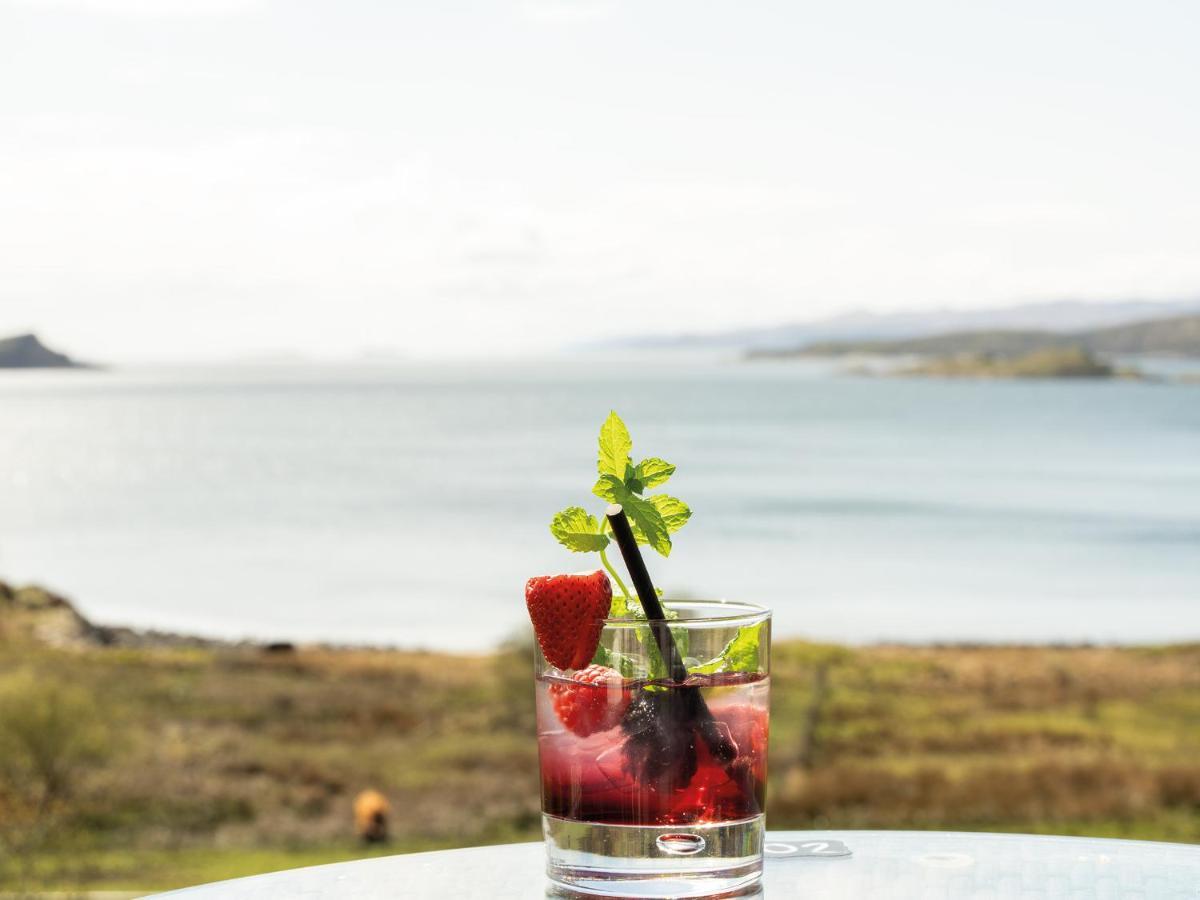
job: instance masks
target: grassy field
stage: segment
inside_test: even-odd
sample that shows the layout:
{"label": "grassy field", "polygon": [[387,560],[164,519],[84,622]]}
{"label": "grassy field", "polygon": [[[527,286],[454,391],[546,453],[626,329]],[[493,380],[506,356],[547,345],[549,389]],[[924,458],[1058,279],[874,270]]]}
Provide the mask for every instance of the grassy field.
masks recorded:
{"label": "grassy field", "polygon": [[[530,659],[521,647],[482,657],[358,650],[304,649],[274,654],[256,648],[54,649],[23,639],[0,645],[0,890],[148,890],[371,854],[539,838],[539,818]],[[914,828],[1048,832],[1200,842],[1200,645],[1147,648],[847,648],[779,641],[774,648],[769,825],[774,828]],[[381,790],[392,802],[391,842],[368,849],[354,839],[351,803],[365,787]]]}

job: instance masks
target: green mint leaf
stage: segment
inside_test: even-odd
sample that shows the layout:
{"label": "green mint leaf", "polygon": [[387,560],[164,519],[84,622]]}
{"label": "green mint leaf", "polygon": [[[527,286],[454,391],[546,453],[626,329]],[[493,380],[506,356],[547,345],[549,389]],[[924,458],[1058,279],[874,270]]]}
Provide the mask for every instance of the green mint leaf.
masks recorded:
{"label": "green mint leaf", "polygon": [[[650,664],[650,678],[657,680],[665,680],[671,677],[669,669],[662,656],[652,630],[648,627],[638,630],[638,638],[646,647],[646,651]],[[681,658],[685,658],[689,655],[690,643],[690,636],[687,628],[671,626],[670,631],[673,637],[676,648]],[[665,618],[669,621],[679,620],[679,613],[669,608],[664,608]]]}
{"label": "green mint leaf", "polygon": [[[646,664],[645,676],[651,680],[664,680],[669,678],[670,674],[651,629],[648,624],[635,627],[634,632],[636,639],[643,649],[640,654]],[[627,601],[623,596],[614,596],[610,609],[609,617],[628,619],[645,622],[646,616],[638,600]],[[611,650],[605,650],[607,662],[593,660],[620,670],[625,677],[631,677],[629,672],[636,668],[633,660]],[[682,656],[686,656],[689,640],[688,632],[682,628],[671,628],[676,644]],[[678,619],[678,613],[669,609],[664,609],[668,621]]]}
{"label": "green mint leaf", "polygon": [[638,677],[637,664],[635,659],[625,654],[615,651],[610,652],[610,662],[607,664],[621,673],[622,677],[632,679]]}
{"label": "green mint leaf", "polygon": [[622,595],[614,594],[613,598],[610,605],[609,618],[645,618],[644,613],[636,600],[628,599]]}
{"label": "green mint leaf", "polygon": [[[639,655],[646,663],[647,667],[644,671],[635,673],[636,666],[634,659],[611,650],[606,651],[609,661],[601,663],[620,670],[625,677],[643,676],[653,680],[660,680],[668,676],[667,669],[648,626],[639,626],[634,629],[635,638],[643,649]],[[639,602],[635,599],[627,600],[622,596],[614,596],[610,608],[609,617],[646,621],[646,616]]]}
{"label": "green mint leaf", "polygon": [[[689,656],[690,644],[690,633],[685,627],[672,627],[670,629],[681,658],[685,659]],[[668,618],[675,618],[675,616],[668,615]]]}
{"label": "green mint leaf", "polygon": [[633,478],[641,484],[643,490],[665,483],[675,471],[675,466],[659,458],[649,458],[638,463],[634,470]]}
{"label": "green mint leaf", "polygon": [[637,628],[637,636],[644,649],[644,654],[648,663],[648,678],[653,681],[662,681],[670,679],[670,672],[649,626]]}
{"label": "green mint leaf", "polygon": [[713,674],[723,672],[757,672],[760,667],[760,646],[765,622],[756,625],[740,627],[734,637],[727,643],[720,656],[704,664],[692,667],[690,671],[697,674]]}
{"label": "green mint leaf", "polygon": [[601,475],[592,490],[593,494],[612,503],[622,503],[629,494],[623,481],[611,473]]}
{"label": "green mint leaf", "polygon": [[647,487],[638,476],[637,471],[631,463],[627,465],[624,480],[627,490],[635,494],[641,495]]}
{"label": "green mint leaf", "polygon": [[722,655],[727,661],[728,671],[741,672],[754,672],[758,670],[760,665],[760,644],[765,623],[760,623],[756,625],[740,627],[736,635],[723,650]]}
{"label": "green mint leaf", "polygon": [[598,520],[581,507],[569,507],[556,514],[550,525],[551,532],[559,542],[573,552],[597,552],[605,549],[610,542],[609,537],[602,533]]}
{"label": "green mint leaf", "polygon": [[594,494],[612,503],[620,504],[625,512],[638,543],[648,545],[664,556],[668,556],[671,549],[670,533],[679,529],[691,515],[687,506],[677,499],[666,495],[654,495],[644,498],[638,496],[623,482],[611,473],[600,476],[593,488]]}
{"label": "green mint leaf", "polygon": [[615,411],[611,411],[601,428],[599,436],[598,472],[602,475],[610,473],[623,481],[627,468],[631,463],[632,442],[627,428]]}
{"label": "green mint leaf", "polygon": [[638,674],[636,662],[634,658],[615,650],[609,649],[600,643],[591,662],[595,664],[609,667],[615,669],[625,678],[637,678]]}
{"label": "green mint leaf", "polygon": [[687,505],[677,498],[663,494],[657,494],[646,498],[655,508],[660,515],[669,533],[674,533],[684,526],[691,516],[691,510]]}
{"label": "green mint leaf", "polygon": [[669,556],[671,549],[671,542],[668,528],[661,514],[650,499],[640,498],[628,493],[624,500],[620,501],[630,522],[632,531],[638,543],[647,544],[664,557]]}

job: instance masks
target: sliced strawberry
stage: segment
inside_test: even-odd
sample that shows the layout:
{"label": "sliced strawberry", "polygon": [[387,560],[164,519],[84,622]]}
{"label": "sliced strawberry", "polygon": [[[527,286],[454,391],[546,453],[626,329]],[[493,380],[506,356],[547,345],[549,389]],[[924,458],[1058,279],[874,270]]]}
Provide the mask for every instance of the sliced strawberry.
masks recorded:
{"label": "sliced strawberry", "polygon": [[571,680],[555,680],[550,684],[549,693],[555,712],[561,722],[574,734],[584,737],[615,727],[620,723],[630,703],[631,691],[619,672],[605,666],[590,665],[572,674]]}
{"label": "sliced strawberry", "polygon": [[612,598],[610,580],[602,570],[590,574],[541,576],[529,579],[525,589],[527,608],[543,655],[550,664],[561,670],[580,669],[589,664],[597,648],[604,619],[608,614]]}

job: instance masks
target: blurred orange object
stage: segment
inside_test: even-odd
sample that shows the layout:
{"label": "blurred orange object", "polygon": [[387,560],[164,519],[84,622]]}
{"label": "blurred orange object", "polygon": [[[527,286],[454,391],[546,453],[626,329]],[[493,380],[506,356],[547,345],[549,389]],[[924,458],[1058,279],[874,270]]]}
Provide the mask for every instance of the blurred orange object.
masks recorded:
{"label": "blurred orange object", "polygon": [[364,841],[370,843],[381,842],[387,839],[387,819],[390,807],[386,798],[377,791],[369,789],[359,793],[354,802],[355,833]]}

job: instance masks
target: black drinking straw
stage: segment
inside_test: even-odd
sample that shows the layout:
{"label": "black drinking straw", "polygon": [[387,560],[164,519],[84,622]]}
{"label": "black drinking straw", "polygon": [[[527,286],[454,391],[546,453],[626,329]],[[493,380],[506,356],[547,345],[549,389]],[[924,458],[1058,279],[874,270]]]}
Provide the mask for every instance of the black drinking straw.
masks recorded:
{"label": "black drinking straw", "polygon": [[[687,669],[667,622],[665,614],[623,509],[619,504],[611,504],[606,511],[606,515],[657,644],[673,682],[682,684],[688,677]],[[683,689],[692,719],[714,758],[724,764],[730,764],[737,755],[737,749],[728,736],[717,725],[698,688]]]}

